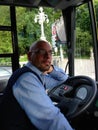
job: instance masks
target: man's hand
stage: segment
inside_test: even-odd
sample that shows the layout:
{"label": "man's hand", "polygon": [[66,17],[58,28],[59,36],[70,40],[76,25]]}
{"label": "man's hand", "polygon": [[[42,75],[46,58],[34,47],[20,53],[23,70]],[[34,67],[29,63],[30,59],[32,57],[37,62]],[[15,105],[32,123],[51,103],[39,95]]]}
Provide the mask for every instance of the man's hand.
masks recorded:
{"label": "man's hand", "polygon": [[53,69],[53,65],[51,65],[48,71],[45,71],[44,74],[48,74],[52,72],[54,68]]}

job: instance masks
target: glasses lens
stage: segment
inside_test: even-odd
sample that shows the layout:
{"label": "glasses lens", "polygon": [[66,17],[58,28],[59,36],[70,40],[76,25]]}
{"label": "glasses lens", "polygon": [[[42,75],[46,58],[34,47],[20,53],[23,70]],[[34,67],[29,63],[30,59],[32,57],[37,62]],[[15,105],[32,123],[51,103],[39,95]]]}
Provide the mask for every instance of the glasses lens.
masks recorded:
{"label": "glasses lens", "polygon": [[36,53],[40,55],[48,55],[46,54],[51,55],[52,55],[52,50],[48,51],[44,50],[45,49],[42,49],[34,51]]}
{"label": "glasses lens", "polygon": [[46,54],[46,51],[44,50],[39,50],[39,54],[44,55]]}

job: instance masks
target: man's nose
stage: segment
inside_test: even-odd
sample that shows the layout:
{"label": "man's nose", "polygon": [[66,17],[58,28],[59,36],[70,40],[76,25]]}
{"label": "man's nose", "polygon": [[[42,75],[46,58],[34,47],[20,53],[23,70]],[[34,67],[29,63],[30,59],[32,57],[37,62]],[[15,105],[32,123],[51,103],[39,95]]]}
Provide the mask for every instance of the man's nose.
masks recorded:
{"label": "man's nose", "polygon": [[46,52],[45,55],[49,57],[53,56],[52,55],[52,53],[50,52]]}

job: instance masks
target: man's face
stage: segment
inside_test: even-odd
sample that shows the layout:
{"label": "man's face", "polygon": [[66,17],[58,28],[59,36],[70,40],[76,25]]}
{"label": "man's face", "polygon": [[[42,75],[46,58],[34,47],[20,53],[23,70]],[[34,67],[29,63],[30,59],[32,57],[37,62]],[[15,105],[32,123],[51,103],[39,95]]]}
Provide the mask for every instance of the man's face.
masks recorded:
{"label": "man's face", "polygon": [[48,70],[49,69],[51,65],[52,55],[52,50],[49,44],[45,43],[40,43],[42,44],[38,44],[36,48],[29,53],[31,53],[30,56],[31,54],[30,59],[31,63],[37,67],[37,68],[43,72]]}

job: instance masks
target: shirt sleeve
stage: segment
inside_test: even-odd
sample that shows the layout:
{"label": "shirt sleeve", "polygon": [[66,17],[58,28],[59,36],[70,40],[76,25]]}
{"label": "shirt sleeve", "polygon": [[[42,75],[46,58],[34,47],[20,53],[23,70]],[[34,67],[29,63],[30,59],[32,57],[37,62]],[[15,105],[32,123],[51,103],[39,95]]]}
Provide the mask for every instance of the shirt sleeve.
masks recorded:
{"label": "shirt sleeve", "polygon": [[52,72],[46,75],[45,79],[46,83],[46,88],[48,89],[56,86],[59,85],[64,82],[68,79],[68,75],[64,72],[64,70],[56,66],[54,66],[54,68]]}
{"label": "shirt sleeve", "polygon": [[37,77],[33,74],[28,72],[28,73],[23,74],[17,81],[13,87],[13,93],[16,99],[19,103],[22,108],[23,108],[26,113],[28,117],[35,126],[40,130],[72,130],[72,129],[69,123],[62,113],[60,112],[59,108],[58,108],[53,105],[53,103],[46,93],[44,87],[41,82],[39,82]]}

